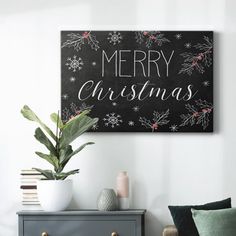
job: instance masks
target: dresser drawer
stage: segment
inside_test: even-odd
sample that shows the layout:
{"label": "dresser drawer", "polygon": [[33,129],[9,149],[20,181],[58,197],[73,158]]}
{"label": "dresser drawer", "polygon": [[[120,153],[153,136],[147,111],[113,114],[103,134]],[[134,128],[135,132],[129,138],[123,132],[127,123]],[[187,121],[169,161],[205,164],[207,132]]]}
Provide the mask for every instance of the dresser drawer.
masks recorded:
{"label": "dresser drawer", "polygon": [[45,232],[50,236],[111,236],[112,232],[116,232],[120,236],[135,236],[136,234],[135,229],[136,231],[136,222],[131,220],[129,221],[105,220],[107,221],[101,220],[85,220],[87,221],[79,220],[69,220],[71,221],[65,220],[24,220],[24,236],[42,236],[42,233]]}

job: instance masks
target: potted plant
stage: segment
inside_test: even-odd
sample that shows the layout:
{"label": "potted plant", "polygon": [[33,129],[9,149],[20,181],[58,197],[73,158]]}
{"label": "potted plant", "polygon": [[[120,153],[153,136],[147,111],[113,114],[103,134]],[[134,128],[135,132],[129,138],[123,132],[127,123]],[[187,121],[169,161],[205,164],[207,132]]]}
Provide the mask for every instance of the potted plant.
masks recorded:
{"label": "potted plant", "polygon": [[71,200],[72,194],[72,180],[67,178],[68,176],[79,173],[79,169],[75,169],[68,172],[63,171],[66,165],[72,157],[78,153],[88,145],[95,144],[92,142],[88,142],[73,150],[71,143],[98,122],[98,118],[92,118],[88,116],[89,110],[85,110],[79,113],[68,121],[63,123],[59,115],[53,112],[50,116],[51,120],[56,124],[56,131],[55,133],[46,125],[41,121],[38,117],[26,104],[21,110],[22,115],[27,119],[38,123],[40,127],[36,128],[34,137],[48,149],[49,153],[47,154],[36,151],[36,155],[50,163],[53,167],[53,170],[45,170],[37,168],[33,168],[42,174],[45,177],[37,183],[37,188],[39,200],[43,209],[49,211],[60,211],[66,209]]}

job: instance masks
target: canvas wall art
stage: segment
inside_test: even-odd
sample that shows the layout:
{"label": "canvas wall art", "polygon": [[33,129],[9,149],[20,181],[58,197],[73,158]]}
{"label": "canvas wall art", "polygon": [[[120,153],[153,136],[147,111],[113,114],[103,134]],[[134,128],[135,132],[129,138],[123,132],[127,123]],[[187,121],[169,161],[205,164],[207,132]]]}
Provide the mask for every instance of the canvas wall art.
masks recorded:
{"label": "canvas wall art", "polygon": [[85,109],[91,110],[91,116],[100,118],[98,123],[91,131],[99,132],[213,132],[213,31],[61,31],[61,114],[64,121],[68,120]]}

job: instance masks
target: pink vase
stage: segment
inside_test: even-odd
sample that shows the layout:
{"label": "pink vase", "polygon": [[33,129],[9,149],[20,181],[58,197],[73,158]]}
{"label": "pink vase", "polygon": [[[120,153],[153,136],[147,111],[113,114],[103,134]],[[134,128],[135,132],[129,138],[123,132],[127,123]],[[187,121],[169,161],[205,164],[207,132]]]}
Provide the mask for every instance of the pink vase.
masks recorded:
{"label": "pink vase", "polygon": [[122,210],[129,209],[129,178],[126,171],[122,171],[117,175],[116,184],[117,194],[119,210],[120,209]]}

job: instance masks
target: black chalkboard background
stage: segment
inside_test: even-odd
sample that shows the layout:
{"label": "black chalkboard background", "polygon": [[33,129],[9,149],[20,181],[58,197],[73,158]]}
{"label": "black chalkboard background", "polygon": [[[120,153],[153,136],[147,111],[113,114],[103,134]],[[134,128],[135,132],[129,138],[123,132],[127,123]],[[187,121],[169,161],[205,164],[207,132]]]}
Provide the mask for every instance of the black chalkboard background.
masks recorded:
{"label": "black chalkboard background", "polygon": [[[91,116],[100,118],[98,125],[93,127],[92,131],[97,132],[201,132],[213,132],[213,31],[207,31],[92,31],[61,31],[61,102],[62,120],[66,121],[85,109],[91,109]],[[156,88],[156,93],[142,101],[137,97],[147,80],[149,84],[142,92],[141,99],[152,90]],[[107,94],[102,100],[98,100],[99,89],[94,96],[90,96],[99,81],[102,81],[99,88],[103,90],[100,98]],[[127,98],[121,96],[113,100],[109,98],[109,89],[114,91],[113,97],[124,91],[123,95],[131,94]],[[150,73],[148,77],[148,51],[152,60],[157,62],[150,62]],[[145,58],[142,62],[135,62],[135,77],[134,73],[134,50],[136,50],[136,61]],[[118,73],[121,64],[121,75],[130,75],[130,77],[121,77]],[[162,89],[167,90],[163,100],[161,99]],[[167,76],[167,64],[164,58],[168,61],[171,56]],[[115,72],[115,61],[117,55],[117,76]],[[161,88],[159,96],[155,97],[158,88]],[[134,89],[136,97],[131,100]],[[179,102],[175,97],[180,92]],[[189,94],[188,85],[190,89],[194,95]],[[102,65],[104,65],[104,74],[102,74]],[[119,65],[120,54],[122,60]],[[82,97],[77,97],[79,92]]]}

